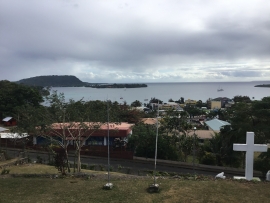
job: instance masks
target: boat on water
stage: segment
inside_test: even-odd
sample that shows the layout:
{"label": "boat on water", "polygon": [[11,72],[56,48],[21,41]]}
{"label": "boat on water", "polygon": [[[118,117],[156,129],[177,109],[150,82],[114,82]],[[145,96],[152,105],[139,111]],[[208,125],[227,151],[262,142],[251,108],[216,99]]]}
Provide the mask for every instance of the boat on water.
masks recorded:
{"label": "boat on water", "polygon": [[217,90],[218,91],[225,91],[223,89],[219,87]]}

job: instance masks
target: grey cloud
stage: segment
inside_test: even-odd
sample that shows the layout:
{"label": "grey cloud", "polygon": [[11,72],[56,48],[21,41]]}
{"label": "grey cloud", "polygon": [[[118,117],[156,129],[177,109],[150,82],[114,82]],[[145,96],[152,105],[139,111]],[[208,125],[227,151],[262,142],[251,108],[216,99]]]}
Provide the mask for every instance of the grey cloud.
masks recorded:
{"label": "grey cloud", "polygon": [[[61,3],[52,1],[44,2],[21,3],[16,6],[13,1],[4,0],[0,9],[0,69],[12,68],[23,74],[15,77],[32,76],[46,73],[51,74],[63,73],[67,74],[71,73],[83,75],[89,72],[89,76],[99,78],[98,71],[108,71],[108,77],[117,76],[124,80],[130,78],[147,79],[154,78],[161,80],[179,80],[184,78],[178,73],[169,71],[181,71],[186,74],[193,80],[196,76],[196,64],[211,62],[223,65],[214,67],[205,65],[198,69],[210,74],[213,69],[220,70],[220,75],[212,74],[213,80],[223,76],[242,77],[260,77],[265,70],[259,71],[253,70],[250,64],[247,71],[242,70],[242,65],[236,65],[235,68],[240,70],[224,70],[224,63],[237,63],[241,61],[248,63],[251,59],[257,62],[268,60],[270,53],[270,37],[269,14],[258,10],[253,20],[242,22],[243,18],[234,18],[214,14],[203,21],[203,29],[191,30],[187,18],[186,27],[182,23],[180,10],[176,15],[172,15],[175,19],[162,19],[157,23],[153,23],[153,17],[149,17],[153,11],[149,8],[146,13],[138,14],[131,9],[139,9],[135,1],[128,4],[121,2],[104,4],[100,2],[94,3],[87,3],[83,1],[62,1]],[[167,72],[158,76],[150,73],[156,70]],[[7,72],[1,78],[16,78]],[[165,7],[174,10],[173,6],[174,2],[172,1]],[[76,72],[78,66],[84,66],[81,72]],[[183,6],[188,8],[189,4],[185,2]],[[146,1],[149,5],[154,2]],[[202,14],[198,13],[198,20]],[[206,5],[211,7],[211,2]],[[170,11],[163,16],[169,15]],[[115,9],[121,10],[116,12]],[[122,75],[118,73],[122,71]]]}

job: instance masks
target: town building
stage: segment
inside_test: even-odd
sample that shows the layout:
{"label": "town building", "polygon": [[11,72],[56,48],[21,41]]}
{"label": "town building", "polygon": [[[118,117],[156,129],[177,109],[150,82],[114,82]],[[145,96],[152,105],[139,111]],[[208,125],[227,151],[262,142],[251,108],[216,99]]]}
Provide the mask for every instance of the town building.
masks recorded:
{"label": "town building", "polygon": [[208,108],[213,109],[227,108],[234,104],[234,101],[232,99],[225,97],[220,97],[210,100],[208,100]]}
{"label": "town building", "polygon": [[196,100],[187,99],[189,100],[185,100],[185,105],[188,106],[194,106],[198,103],[197,102]]}
{"label": "town building", "polygon": [[217,119],[214,119],[210,120],[205,122],[205,123],[209,129],[210,130],[214,131],[215,132],[220,132],[220,130],[223,126],[230,125],[231,125],[231,124],[225,121],[224,121]]}
{"label": "town building", "polygon": [[12,117],[7,117],[3,119],[2,118],[2,122],[4,126],[16,126],[17,122],[15,121],[17,120]]}
{"label": "town building", "polygon": [[[135,124],[131,124],[124,122],[118,124],[114,123],[109,123],[109,125],[105,124],[93,123],[83,123],[87,126],[85,128],[81,127],[79,123],[74,123],[71,127],[70,123],[56,123],[52,124],[52,128],[49,133],[45,136],[33,136],[33,144],[38,145],[42,144],[48,140],[48,136],[54,138],[60,141],[64,141],[58,139],[62,137],[69,141],[69,145],[75,145],[74,141],[78,140],[82,140],[84,142],[83,145],[88,146],[107,146],[108,144],[113,145],[115,138],[119,138],[122,140],[127,140],[132,134],[132,126]],[[109,134],[109,142],[108,139],[108,132]]]}

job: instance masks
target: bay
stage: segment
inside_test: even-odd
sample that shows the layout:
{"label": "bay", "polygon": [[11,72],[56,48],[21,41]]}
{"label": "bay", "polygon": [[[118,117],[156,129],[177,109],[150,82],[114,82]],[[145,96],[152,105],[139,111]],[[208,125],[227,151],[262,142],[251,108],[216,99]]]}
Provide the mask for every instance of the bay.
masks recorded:
{"label": "bay", "polygon": [[[99,100],[104,101],[108,99],[112,101],[116,101],[123,104],[125,100],[129,104],[136,100],[138,100],[144,103],[148,103],[149,100],[154,97],[159,99],[166,103],[170,99],[177,100],[183,97],[186,101],[187,99],[200,100],[205,101],[210,98],[225,97],[232,98],[238,95],[245,96],[249,96],[251,99],[260,100],[264,97],[270,96],[270,88],[254,87],[255,85],[262,84],[257,82],[190,82],[188,83],[147,83],[148,87],[144,88],[129,88],[125,89],[119,88],[101,88],[77,87],[53,87],[52,90],[57,90],[58,93],[62,92],[65,96],[66,100],[72,99],[77,100],[83,99],[84,101],[93,100]],[[221,88],[225,91],[217,91],[218,88]],[[148,99],[148,101],[144,100]]]}

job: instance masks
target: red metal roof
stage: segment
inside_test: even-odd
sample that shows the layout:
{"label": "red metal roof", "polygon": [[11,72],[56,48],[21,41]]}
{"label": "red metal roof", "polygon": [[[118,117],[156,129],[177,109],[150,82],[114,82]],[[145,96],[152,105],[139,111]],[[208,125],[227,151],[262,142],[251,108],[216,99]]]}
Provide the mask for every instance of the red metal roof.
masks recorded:
{"label": "red metal roof", "polygon": [[[71,137],[71,136],[75,137],[80,136],[82,137],[95,136],[103,137],[108,135],[108,128],[109,130],[109,136],[112,137],[126,137],[131,133],[133,124],[126,123],[122,123],[118,124],[112,123],[107,124],[84,122],[86,123],[80,124],[82,123],[55,123],[51,125],[52,129],[50,135],[53,136],[63,134],[65,133],[66,137]],[[82,126],[85,125],[85,128]]]}

